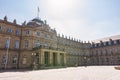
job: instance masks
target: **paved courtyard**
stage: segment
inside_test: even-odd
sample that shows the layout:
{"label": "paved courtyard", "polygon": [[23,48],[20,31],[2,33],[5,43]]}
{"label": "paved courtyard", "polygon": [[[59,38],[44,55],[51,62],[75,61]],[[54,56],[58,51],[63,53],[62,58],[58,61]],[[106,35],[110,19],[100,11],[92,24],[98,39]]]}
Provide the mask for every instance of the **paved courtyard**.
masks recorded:
{"label": "paved courtyard", "polygon": [[44,70],[28,71],[14,71],[4,72],[0,72],[0,80],[120,80],[120,70],[115,70],[113,66],[91,66],[87,67],[73,67],[69,68],[55,69]]}

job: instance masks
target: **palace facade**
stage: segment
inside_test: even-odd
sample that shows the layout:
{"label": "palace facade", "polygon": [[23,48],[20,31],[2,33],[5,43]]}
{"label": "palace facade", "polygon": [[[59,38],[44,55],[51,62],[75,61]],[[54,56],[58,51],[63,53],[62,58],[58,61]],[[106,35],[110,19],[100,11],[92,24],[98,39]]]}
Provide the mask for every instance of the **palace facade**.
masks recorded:
{"label": "palace facade", "polygon": [[38,17],[33,19],[27,23],[25,22],[24,21],[22,25],[17,24],[16,20],[15,19],[12,23],[8,21],[6,15],[3,20],[0,20],[0,69],[22,68],[34,68],[36,69],[48,67],[57,67],[76,66],[96,65],[119,65],[120,63],[120,36],[115,36],[94,41],[92,43],[88,42],[83,42],[77,39],[76,39],[62,35],[58,34],[56,30],[51,28],[46,22],[44,19],[44,21],[42,20]]}
{"label": "palace facade", "polygon": [[70,38],[68,38],[63,35],[61,36],[58,34],[57,33],[55,29],[51,29],[51,27],[45,22],[47,21],[42,21],[39,17],[37,18],[32,19],[31,21],[27,23],[25,22],[21,25],[17,24],[16,20],[15,19],[12,23],[8,21],[6,15],[3,20],[0,20],[0,64],[1,62],[0,67],[1,69],[18,68],[30,68],[34,67],[39,68],[47,67],[62,66],[70,66],[81,65],[80,61],[81,61],[80,57],[83,52],[85,52],[87,43],[84,43],[69,37]]}

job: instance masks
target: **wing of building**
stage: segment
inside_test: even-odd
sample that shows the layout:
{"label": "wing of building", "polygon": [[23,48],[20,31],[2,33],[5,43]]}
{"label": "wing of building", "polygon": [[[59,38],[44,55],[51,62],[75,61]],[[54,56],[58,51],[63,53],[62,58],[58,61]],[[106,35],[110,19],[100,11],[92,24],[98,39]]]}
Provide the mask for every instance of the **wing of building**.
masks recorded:
{"label": "wing of building", "polygon": [[116,36],[112,36],[96,40],[95,39],[91,45],[90,54],[91,61],[91,65],[120,65],[120,35],[114,35]]}

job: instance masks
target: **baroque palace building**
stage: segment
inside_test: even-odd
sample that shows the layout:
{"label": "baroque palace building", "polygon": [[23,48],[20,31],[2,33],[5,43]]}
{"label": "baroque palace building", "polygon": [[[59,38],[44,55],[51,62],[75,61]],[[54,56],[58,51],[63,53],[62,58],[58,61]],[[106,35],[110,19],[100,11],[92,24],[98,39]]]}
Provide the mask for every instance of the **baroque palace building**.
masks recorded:
{"label": "baroque palace building", "polygon": [[49,67],[60,66],[68,66],[83,65],[82,61],[82,57],[84,54],[89,55],[85,53],[87,52],[88,54],[88,49],[90,45],[87,45],[90,43],[84,43],[79,41],[81,40],[76,40],[72,38],[68,38],[63,35],[61,36],[58,34],[57,33],[55,29],[51,29],[51,27],[45,22],[47,21],[43,21],[38,17],[33,19],[29,22],[27,23],[25,22],[21,25],[17,24],[15,19],[12,23],[7,20],[7,16],[5,16],[3,20],[0,20],[0,69],[20,68],[34,68],[32,67],[39,68]]}
{"label": "baroque palace building", "polygon": [[93,43],[87,42],[88,43],[73,38],[58,34],[56,30],[51,28],[46,22],[46,20],[42,20],[38,17],[33,19],[27,23],[25,22],[21,25],[17,24],[16,20],[15,19],[12,23],[8,21],[6,15],[3,20],[0,20],[0,69],[22,68],[36,68],[34,69],[49,67],[58,67],[75,66],[79,66],[98,65],[119,65],[120,63],[120,35],[97,40],[92,42]]}

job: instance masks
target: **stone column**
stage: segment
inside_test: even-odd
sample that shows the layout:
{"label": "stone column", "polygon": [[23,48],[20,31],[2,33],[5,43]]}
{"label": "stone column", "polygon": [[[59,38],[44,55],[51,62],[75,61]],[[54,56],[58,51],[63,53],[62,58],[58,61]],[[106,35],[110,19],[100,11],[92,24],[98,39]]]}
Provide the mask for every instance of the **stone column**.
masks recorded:
{"label": "stone column", "polygon": [[40,59],[39,60],[41,61],[39,61],[41,65],[44,65],[44,52],[45,51],[41,50],[40,55]]}
{"label": "stone column", "polygon": [[57,64],[59,67],[60,63],[60,53],[56,53],[57,55]]}
{"label": "stone column", "polygon": [[66,53],[64,53],[64,66],[66,66]]}
{"label": "stone column", "polygon": [[50,57],[49,55],[50,59],[49,57],[50,60],[49,65],[52,66],[53,66],[53,52],[51,52],[49,53]]}

